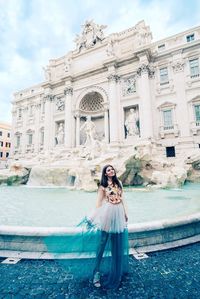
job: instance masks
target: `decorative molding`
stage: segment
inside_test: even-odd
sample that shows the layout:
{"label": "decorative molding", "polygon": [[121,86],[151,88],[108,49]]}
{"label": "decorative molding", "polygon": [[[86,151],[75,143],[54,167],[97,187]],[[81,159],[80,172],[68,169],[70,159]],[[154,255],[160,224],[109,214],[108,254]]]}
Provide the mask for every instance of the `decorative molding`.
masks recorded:
{"label": "decorative molding", "polygon": [[94,112],[103,111],[103,97],[97,92],[90,92],[90,93],[85,95],[82,99],[79,106],[80,111],[89,112]]}
{"label": "decorative molding", "polygon": [[176,61],[178,62],[174,62],[172,65],[172,66],[174,73],[176,73],[184,71],[184,67],[185,63],[181,61]]}
{"label": "decorative molding", "polygon": [[73,95],[73,88],[71,87],[66,87],[64,90],[64,95]]}
{"label": "decorative molding", "polygon": [[120,82],[121,77],[118,75],[114,74],[110,74],[107,78],[109,82],[113,81],[117,83]]}

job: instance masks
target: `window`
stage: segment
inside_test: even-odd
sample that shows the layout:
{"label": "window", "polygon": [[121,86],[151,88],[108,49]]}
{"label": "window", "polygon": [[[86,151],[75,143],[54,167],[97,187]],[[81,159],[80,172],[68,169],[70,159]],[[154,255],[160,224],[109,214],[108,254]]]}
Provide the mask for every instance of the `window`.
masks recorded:
{"label": "window", "polygon": [[4,135],[3,134],[2,130],[1,132],[0,130],[0,136]]}
{"label": "window", "polygon": [[44,143],[44,131],[41,131],[41,145],[45,144]]}
{"label": "window", "polygon": [[166,147],[166,157],[175,157],[175,147],[173,146],[169,147]]}
{"label": "window", "polygon": [[7,137],[9,138],[10,137],[10,133],[7,133]]}
{"label": "window", "polygon": [[0,146],[4,147],[3,146],[3,141],[0,141]]}
{"label": "window", "polygon": [[163,84],[169,83],[168,74],[168,70],[166,66],[165,68],[161,68],[160,71],[160,82],[161,86]]}
{"label": "window", "polygon": [[200,149],[200,144],[198,144],[198,145]]}
{"label": "window", "polygon": [[6,158],[10,157],[9,156],[9,152],[6,152]]}
{"label": "window", "polygon": [[167,109],[169,110],[164,110],[163,113],[163,122],[164,130],[169,130],[174,128],[173,124],[172,109]]}
{"label": "window", "polygon": [[0,152],[0,158],[4,157],[3,156],[3,152]]}
{"label": "window", "polygon": [[19,108],[18,113],[18,118],[21,119],[22,115],[22,110],[23,109]]}
{"label": "window", "polygon": [[193,59],[189,61],[190,67],[190,76],[193,77],[198,77],[199,75],[199,59],[197,58],[195,59]]}
{"label": "window", "polygon": [[6,147],[10,147],[11,143],[7,142],[6,143]]}
{"label": "window", "polygon": [[16,140],[16,145],[18,149],[20,145],[20,137],[21,136],[17,135]]}
{"label": "window", "polygon": [[195,116],[196,126],[199,126],[200,124],[200,104],[194,106]]}
{"label": "window", "polygon": [[42,106],[41,111],[43,115],[45,112],[45,102],[42,102],[42,105],[41,108]]}
{"label": "window", "polygon": [[158,50],[161,51],[165,49],[165,44],[160,44],[162,45],[158,45]]}
{"label": "window", "polygon": [[32,143],[32,139],[33,135],[31,134],[29,134],[28,137],[28,144],[31,145]]}
{"label": "window", "polygon": [[193,34],[186,36],[187,43],[188,42],[190,42],[194,40],[195,39],[195,35]]}
{"label": "window", "polygon": [[29,116],[33,116],[33,107],[35,106],[31,105],[29,108]]}

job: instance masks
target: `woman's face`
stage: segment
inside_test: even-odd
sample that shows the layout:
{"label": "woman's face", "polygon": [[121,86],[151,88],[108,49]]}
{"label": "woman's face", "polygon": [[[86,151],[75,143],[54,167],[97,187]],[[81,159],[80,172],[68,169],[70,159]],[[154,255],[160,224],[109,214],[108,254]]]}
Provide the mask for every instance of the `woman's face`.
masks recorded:
{"label": "woman's face", "polygon": [[111,177],[115,176],[115,171],[113,167],[112,166],[108,166],[106,169],[106,173],[105,171],[106,176]]}

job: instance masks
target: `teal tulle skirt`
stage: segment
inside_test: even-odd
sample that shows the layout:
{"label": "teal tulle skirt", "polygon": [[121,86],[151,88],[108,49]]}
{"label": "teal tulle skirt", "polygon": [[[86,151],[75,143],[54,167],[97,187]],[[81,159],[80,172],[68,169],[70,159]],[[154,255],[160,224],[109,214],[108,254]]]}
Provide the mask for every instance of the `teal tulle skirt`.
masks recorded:
{"label": "teal tulle skirt", "polygon": [[[111,211],[112,207],[106,213],[106,207],[104,206],[96,211],[92,219],[86,217],[75,227],[70,230],[67,234],[45,237],[45,241],[48,251],[52,253],[65,268],[65,270],[77,278],[92,278],[96,271],[101,272],[101,285],[106,288],[118,288],[119,285],[124,274],[128,272],[128,232],[125,221],[124,211],[121,207],[121,205],[112,205],[114,209]],[[118,228],[115,230],[112,228]]]}

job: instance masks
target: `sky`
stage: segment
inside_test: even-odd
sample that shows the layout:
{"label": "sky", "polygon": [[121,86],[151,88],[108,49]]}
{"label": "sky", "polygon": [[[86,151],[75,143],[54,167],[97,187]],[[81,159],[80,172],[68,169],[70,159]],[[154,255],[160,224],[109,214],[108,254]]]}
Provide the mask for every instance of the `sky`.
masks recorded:
{"label": "sky", "polygon": [[135,26],[137,22],[144,20],[147,26],[149,25],[153,35],[153,41],[165,38],[196,26],[200,26],[200,0],[0,0],[0,121],[11,123],[12,119],[11,113],[13,97],[13,93],[40,83],[44,81],[44,73],[43,69],[48,63],[50,59],[58,58],[75,49],[75,45],[74,41],[76,34],[79,34],[85,21],[93,19],[97,24],[106,25],[105,35],[116,32]]}

